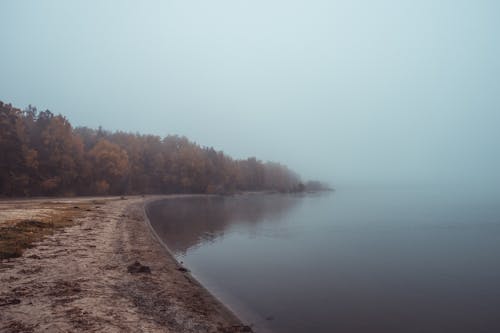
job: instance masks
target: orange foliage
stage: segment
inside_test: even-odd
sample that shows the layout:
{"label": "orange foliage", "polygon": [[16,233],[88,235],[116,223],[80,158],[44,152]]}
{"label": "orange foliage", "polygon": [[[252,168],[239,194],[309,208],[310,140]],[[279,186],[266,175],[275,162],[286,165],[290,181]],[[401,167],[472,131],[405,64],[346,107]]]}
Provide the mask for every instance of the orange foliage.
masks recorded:
{"label": "orange foliage", "polygon": [[170,193],[225,193],[237,191],[256,190],[292,191],[303,188],[299,177],[285,166],[277,163],[263,163],[254,157],[243,160],[235,160],[221,152],[207,147],[202,147],[184,137],[174,136],[161,137],[120,132],[111,133],[100,129],[78,128],[74,129],[66,118],[60,115],[55,116],[49,111],[38,112],[36,108],[30,106],[24,112],[0,101],[0,195],[58,195],[70,193],[79,194]]}

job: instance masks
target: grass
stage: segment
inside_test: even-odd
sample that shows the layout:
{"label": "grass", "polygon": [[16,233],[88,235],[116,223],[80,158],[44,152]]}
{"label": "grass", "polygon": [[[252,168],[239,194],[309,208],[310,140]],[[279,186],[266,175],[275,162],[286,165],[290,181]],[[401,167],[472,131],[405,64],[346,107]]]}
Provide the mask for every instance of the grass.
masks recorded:
{"label": "grass", "polygon": [[70,226],[75,224],[75,219],[84,215],[91,207],[91,203],[85,203],[77,206],[67,205],[55,208],[54,212],[48,216],[38,219],[25,219],[0,227],[0,260],[5,259],[18,257],[22,256],[25,249],[32,248],[36,242],[41,241],[45,236],[53,234],[56,230]]}

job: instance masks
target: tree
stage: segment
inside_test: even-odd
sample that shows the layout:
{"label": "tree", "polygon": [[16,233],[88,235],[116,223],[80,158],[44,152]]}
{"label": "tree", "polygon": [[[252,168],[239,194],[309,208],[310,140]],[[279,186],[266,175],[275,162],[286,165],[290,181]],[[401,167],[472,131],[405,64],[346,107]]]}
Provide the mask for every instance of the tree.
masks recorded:
{"label": "tree", "polygon": [[66,193],[73,192],[73,188],[79,176],[81,170],[80,166],[83,158],[83,144],[81,138],[73,133],[70,123],[62,116],[55,116],[48,111],[41,113],[38,119],[40,136],[37,141],[39,159],[39,173],[41,177],[42,185],[42,190],[44,194]]}
{"label": "tree", "polygon": [[23,194],[29,182],[29,179],[26,173],[28,167],[27,162],[34,163],[33,161],[26,159],[34,157],[27,147],[27,138],[23,121],[21,111],[12,107],[11,105],[0,102],[0,187],[1,193],[8,195],[18,195]]}
{"label": "tree", "polygon": [[74,129],[66,118],[60,115],[55,115],[48,110],[40,112],[34,107],[30,106],[22,111],[0,101],[0,195],[38,195],[108,194],[189,192],[194,193],[229,193],[237,191],[273,190],[287,192],[303,188],[300,184],[300,178],[285,166],[278,163],[268,162],[264,163],[253,157],[243,160],[235,160],[221,152],[209,147],[203,147],[185,137],[169,136],[162,138],[158,136],[106,131],[100,127],[96,130],[84,127]]}
{"label": "tree", "polygon": [[[118,194],[123,192],[124,187],[126,187],[126,177],[128,172],[129,166],[128,156],[126,152],[116,144],[112,143],[105,139],[101,139],[97,143],[89,152],[88,155],[92,162],[93,166],[93,173],[94,185],[99,194]],[[109,187],[104,184],[108,183]]]}

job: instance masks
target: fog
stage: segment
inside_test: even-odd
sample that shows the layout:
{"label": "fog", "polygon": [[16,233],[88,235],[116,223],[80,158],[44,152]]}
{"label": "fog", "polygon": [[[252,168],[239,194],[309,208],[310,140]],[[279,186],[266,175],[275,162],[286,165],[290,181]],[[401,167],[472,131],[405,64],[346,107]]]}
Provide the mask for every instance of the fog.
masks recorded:
{"label": "fog", "polygon": [[237,158],[252,156],[284,163],[307,179],[318,178],[337,186],[431,184],[473,184],[483,187],[500,185],[499,125],[500,121],[500,45],[498,41],[500,4],[496,1],[407,1],[403,0],[385,1],[260,1],[77,1],[42,1],[3,1],[0,5],[0,100],[24,108],[29,104],[63,114],[75,125],[163,135],[174,134],[184,135],[201,144],[220,149]]}

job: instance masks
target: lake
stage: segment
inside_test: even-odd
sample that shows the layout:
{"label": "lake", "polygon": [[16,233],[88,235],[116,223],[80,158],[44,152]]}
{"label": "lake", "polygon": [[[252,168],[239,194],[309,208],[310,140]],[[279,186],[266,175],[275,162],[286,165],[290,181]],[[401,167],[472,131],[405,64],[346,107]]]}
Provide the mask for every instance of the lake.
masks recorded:
{"label": "lake", "polygon": [[153,227],[175,256],[205,286],[258,332],[371,332],[500,332],[500,196],[454,189],[348,189],[326,194],[249,194],[226,197],[218,196],[199,196],[162,200],[152,203],[147,210]]}

